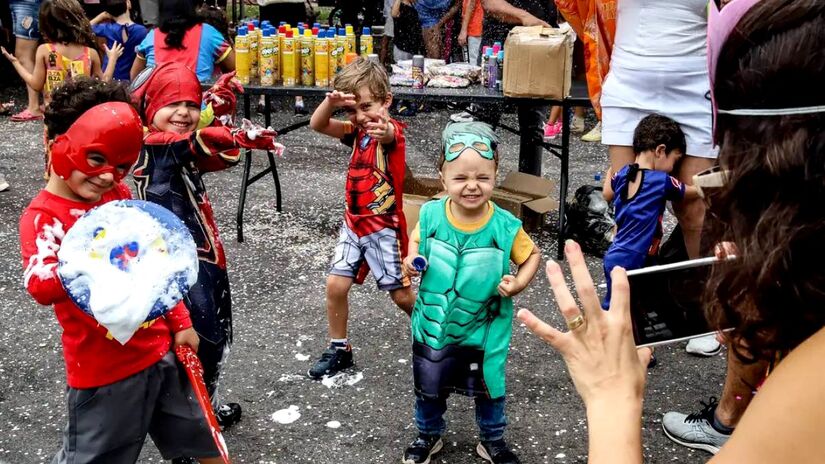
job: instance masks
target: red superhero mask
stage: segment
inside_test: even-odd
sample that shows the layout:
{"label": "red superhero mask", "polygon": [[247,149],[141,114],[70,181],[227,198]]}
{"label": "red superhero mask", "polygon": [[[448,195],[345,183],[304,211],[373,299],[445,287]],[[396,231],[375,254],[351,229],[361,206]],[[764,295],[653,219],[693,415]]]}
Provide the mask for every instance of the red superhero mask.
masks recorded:
{"label": "red superhero mask", "polygon": [[182,101],[193,102],[201,106],[202,98],[202,88],[196,74],[189,68],[182,63],[173,61],[164,63],[156,67],[147,69],[136,78],[131,87],[133,100],[139,109],[145,125],[151,127],[156,112],[165,106]]}
{"label": "red superhero mask", "polygon": [[[96,176],[107,173],[112,173],[115,182],[120,182],[126,173],[117,170],[117,166],[127,165],[131,167],[136,162],[142,146],[143,128],[138,114],[130,104],[123,102],[107,102],[93,107],[81,115],[64,134],[57,135],[51,147],[51,162],[53,170],[61,179],[69,179],[73,170],[78,170],[89,176]],[[91,167],[86,156],[91,153],[99,154],[107,160],[107,164],[99,167]]]}

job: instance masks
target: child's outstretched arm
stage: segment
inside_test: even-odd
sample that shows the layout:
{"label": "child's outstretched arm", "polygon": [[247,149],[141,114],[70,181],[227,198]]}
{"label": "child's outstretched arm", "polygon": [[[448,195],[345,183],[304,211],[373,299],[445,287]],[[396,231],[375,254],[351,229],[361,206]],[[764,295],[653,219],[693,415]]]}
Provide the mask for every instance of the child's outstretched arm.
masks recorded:
{"label": "child's outstretched arm", "polygon": [[47,50],[47,46],[44,43],[37,48],[35,62],[35,67],[33,72],[29,72],[19,61],[16,57],[8,52],[4,47],[0,47],[0,51],[11,63],[22,79],[35,91],[41,92],[45,85],[46,79],[45,61]]}
{"label": "child's outstretched arm", "polygon": [[339,139],[343,138],[346,134],[346,123],[332,118],[333,113],[340,108],[350,108],[356,105],[356,95],[344,93],[335,90],[326,94],[326,97],[313,114],[310,121],[310,127],[314,130],[323,134]]}
{"label": "child's outstretched arm", "polygon": [[381,108],[376,116],[372,116],[372,122],[367,123],[367,133],[384,145],[389,145],[395,141],[395,126],[390,122],[390,118],[386,108],[382,107]]}
{"label": "child's outstretched arm", "polygon": [[103,73],[102,80],[106,82],[111,82],[115,71],[117,61],[123,53],[123,46],[118,42],[114,42],[111,48],[105,46],[106,55],[108,59],[106,68]]}
{"label": "child's outstretched arm", "polygon": [[528,257],[519,267],[515,276],[509,274],[504,276],[498,286],[498,291],[501,296],[506,297],[511,297],[519,293],[527,287],[534,277],[538,269],[541,259],[540,250],[533,244],[533,248]]}

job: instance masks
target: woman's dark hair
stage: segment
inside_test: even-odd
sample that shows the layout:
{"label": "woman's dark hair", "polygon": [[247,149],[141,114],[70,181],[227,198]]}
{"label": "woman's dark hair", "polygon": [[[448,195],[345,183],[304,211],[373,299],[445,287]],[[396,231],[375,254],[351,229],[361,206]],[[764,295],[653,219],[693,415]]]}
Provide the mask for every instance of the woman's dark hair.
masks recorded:
{"label": "woman's dark hair", "polygon": [[175,49],[182,49],[184,37],[187,31],[197,24],[201,22],[200,19],[196,13],[194,4],[192,0],[160,0],[159,5],[159,26],[160,31],[166,34],[165,41],[166,46]]}
{"label": "woman's dark hair", "polygon": [[117,17],[127,12],[127,4],[126,0],[103,0],[103,6],[104,10],[110,15],[114,17]]}
{"label": "woman's dark hair", "polygon": [[77,0],[43,0],[40,7],[38,20],[40,31],[48,42],[65,44],[76,43],[98,50],[98,44],[89,22]]}
{"label": "woman's dark hair", "polygon": [[104,82],[84,75],[66,82],[51,94],[51,102],[45,112],[44,122],[46,127],[46,136],[50,140],[61,134],[65,133],[74,122],[84,113],[93,107],[106,102],[126,102],[131,104],[130,96],[125,84],[118,82]]}
{"label": "woman's dark hair", "polygon": [[633,150],[635,154],[639,154],[645,151],[654,150],[660,145],[665,145],[665,152],[669,155],[673,150],[678,149],[684,155],[686,151],[686,142],[684,133],[678,124],[671,118],[657,114],[650,114],[641,120],[634,131],[633,140]]}
{"label": "woman's dark hair", "polygon": [[205,4],[198,8],[197,13],[200,22],[208,24],[215,28],[223,37],[231,40],[231,37],[229,29],[229,22],[225,11],[216,5],[209,4]]}
{"label": "woman's dark hair", "polygon": [[[771,359],[775,353],[791,350],[825,325],[825,159],[825,113],[762,117],[720,115],[717,121],[716,135],[721,147],[719,163],[731,172],[726,184],[710,201],[710,212],[718,221],[710,237],[717,241],[732,241],[739,247],[738,259],[715,267],[708,286],[708,318],[719,328],[733,327],[732,339],[744,342],[737,353],[746,359]],[[764,0],[759,2],[742,18],[721,50],[715,82],[715,96],[719,109],[806,107],[825,104],[825,2],[818,0]]]}

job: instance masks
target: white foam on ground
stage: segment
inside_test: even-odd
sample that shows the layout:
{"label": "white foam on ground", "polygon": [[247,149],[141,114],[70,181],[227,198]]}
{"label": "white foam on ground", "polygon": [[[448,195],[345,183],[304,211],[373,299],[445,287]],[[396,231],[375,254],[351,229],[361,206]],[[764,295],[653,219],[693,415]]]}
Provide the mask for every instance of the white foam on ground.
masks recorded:
{"label": "white foam on ground", "polygon": [[277,411],[271,415],[271,419],[275,422],[282,424],[289,424],[294,422],[298,420],[301,416],[298,406],[290,405],[289,408],[283,409]]}
{"label": "white foam on ground", "polygon": [[[113,202],[98,207],[77,221],[67,233],[58,252],[60,264],[59,273],[68,291],[77,299],[88,292],[89,297],[88,306],[97,321],[107,329],[118,342],[125,344],[145,320],[157,300],[168,308],[174,306],[183,297],[174,276],[185,275],[188,287],[196,283],[198,268],[197,254],[192,236],[172,237],[163,225],[145,211]],[[113,247],[136,241],[139,248],[138,255],[130,260],[126,270],[122,270],[110,262],[110,253]],[[105,232],[96,234],[99,229]]]}
{"label": "white foam on ground", "polygon": [[310,356],[305,354],[297,353],[296,355],[295,353],[295,358],[300,361],[306,361],[310,359]]}
{"label": "white foam on ground", "polygon": [[340,427],[341,427],[341,423],[338,421],[330,421],[326,423],[326,426],[329,428],[336,429]]}
{"label": "white foam on ground", "polygon": [[328,388],[341,388],[345,386],[352,386],[361,381],[364,377],[362,372],[358,372],[354,374],[348,374],[344,372],[341,372],[331,377],[325,375],[322,379],[322,384]]}

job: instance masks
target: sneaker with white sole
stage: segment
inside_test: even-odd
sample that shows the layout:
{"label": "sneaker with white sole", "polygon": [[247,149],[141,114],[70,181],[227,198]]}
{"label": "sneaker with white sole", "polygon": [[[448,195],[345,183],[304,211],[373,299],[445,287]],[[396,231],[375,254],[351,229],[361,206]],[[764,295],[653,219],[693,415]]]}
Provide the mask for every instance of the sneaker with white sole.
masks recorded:
{"label": "sneaker with white sole", "polygon": [[718,354],[722,351],[722,345],[716,338],[715,334],[711,334],[706,336],[690,339],[686,346],[686,352],[697,356],[708,357],[714,356]]}
{"label": "sneaker with white sole", "polygon": [[10,185],[5,178],[4,174],[0,174],[0,192],[8,190],[10,187]]}
{"label": "sneaker with white sole", "polygon": [[688,415],[676,412],[669,412],[664,415],[662,421],[662,426],[666,436],[675,442],[690,448],[703,450],[711,453],[716,454],[732,435],[720,432],[711,425],[713,420],[717,403],[716,398],[711,397],[708,403],[700,402],[705,407],[699,412]]}
{"label": "sneaker with white sole", "polygon": [[581,140],[585,142],[601,142],[602,135],[601,130],[601,122],[599,122],[591,131],[581,137]]}
{"label": "sneaker with white sole", "polygon": [[474,121],[474,117],[468,112],[464,111],[464,112],[452,114],[450,116],[450,120],[453,122],[470,122]]}
{"label": "sneaker with white sole", "polygon": [[563,128],[561,121],[557,121],[551,124],[549,122],[545,125],[543,138],[545,142],[556,139],[561,133]]}

